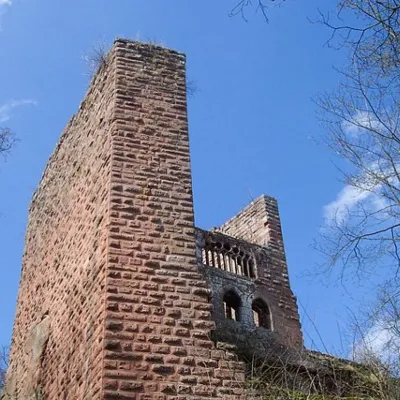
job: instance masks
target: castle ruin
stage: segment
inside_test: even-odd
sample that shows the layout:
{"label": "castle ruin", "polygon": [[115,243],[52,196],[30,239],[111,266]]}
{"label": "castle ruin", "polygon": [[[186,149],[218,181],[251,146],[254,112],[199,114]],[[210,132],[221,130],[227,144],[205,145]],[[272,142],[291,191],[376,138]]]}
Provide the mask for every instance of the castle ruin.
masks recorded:
{"label": "castle ruin", "polygon": [[272,354],[290,354],[290,363],[305,366],[292,354],[301,354],[304,348],[296,300],[290,287],[277,203],[272,197],[262,196],[219,228],[207,231],[194,227],[194,221],[186,97],[185,55],[164,48],[118,39],[96,75],[78,112],[69,122],[48,164],[31,202],[5,397],[11,399],[126,400],[241,399],[246,397],[246,362],[255,354],[266,356],[265,349],[273,349]]}

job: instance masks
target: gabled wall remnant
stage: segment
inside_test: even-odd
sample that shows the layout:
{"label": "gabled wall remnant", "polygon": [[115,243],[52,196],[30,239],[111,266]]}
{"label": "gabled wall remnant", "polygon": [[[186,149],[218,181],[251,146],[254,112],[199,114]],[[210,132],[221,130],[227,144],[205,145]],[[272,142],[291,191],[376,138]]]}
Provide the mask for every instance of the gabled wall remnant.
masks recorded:
{"label": "gabled wall remnant", "polygon": [[[282,264],[274,262],[273,256],[274,254],[268,246],[261,246],[216,232],[207,232],[196,228],[197,256],[200,270],[211,289],[211,302],[213,306],[212,316],[218,327],[226,319],[223,298],[228,291],[234,291],[240,300],[238,324],[251,330],[256,327],[254,303],[261,300],[268,308],[270,321],[269,334],[276,338],[279,343],[289,347],[303,347],[303,342],[296,301],[290,287],[286,266],[282,270]],[[246,336],[246,328],[241,332]],[[252,272],[248,273],[251,267]],[[223,324],[221,329],[225,329]]]}

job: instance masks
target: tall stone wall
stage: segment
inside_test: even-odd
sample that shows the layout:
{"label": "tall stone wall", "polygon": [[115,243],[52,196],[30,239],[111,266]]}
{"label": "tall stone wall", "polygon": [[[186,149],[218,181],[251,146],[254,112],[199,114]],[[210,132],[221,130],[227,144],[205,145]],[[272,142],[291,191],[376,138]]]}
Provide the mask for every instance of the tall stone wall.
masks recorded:
{"label": "tall stone wall", "polygon": [[49,161],[38,189],[33,197],[29,212],[29,218],[12,342],[7,391],[18,399],[31,399],[43,392],[46,399],[63,399],[100,398],[102,379],[102,353],[104,337],[105,300],[104,295],[106,279],[107,244],[109,219],[110,187],[110,165],[112,118],[114,111],[114,85],[112,66],[103,68],[94,81],[77,115],[72,118],[62,135],[55,151]]}
{"label": "tall stone wall", "polygon": [[10,368],[7,378],[7,391],[12,399],[39,398],[47,400],[66,399],[151,399],[222,398],[235,400],[242,397],[243,367],[232,353],[217,346],[208,337],[214,326],[210,314],[209,289],[197,270],[186,105],[185,57],[181,54],[158,47],[117,39],[105,64],[101,68],[77,114],[64,132],[32,201],[13,337]]}
{"label": "tall stone wall", "polygon": [[131,399],[137,393],[137,399],[164,399],[167,395],[181,399],[194,395],[199,398],[241,393],[228,381],[235,376],[228,366],[225,353],[215,349],[207,334],[214,326],[210,316],[209,291],[206,283],[198,273],[197,268],[186,100],[185,57],[181,54],[160,48],[119,41],[115,45],[116,97],[115,129],[112,137],[111,212],[106,297],[105,399]]}

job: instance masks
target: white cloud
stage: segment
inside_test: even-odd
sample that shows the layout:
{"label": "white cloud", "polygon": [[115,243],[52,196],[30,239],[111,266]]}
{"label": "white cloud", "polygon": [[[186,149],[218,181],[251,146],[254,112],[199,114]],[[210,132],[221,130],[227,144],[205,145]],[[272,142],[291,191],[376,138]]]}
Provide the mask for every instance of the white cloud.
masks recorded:
{"label": "white cloud", "polygon": [[342,122],[342,128],[345,133],[351,136],[355,136],[361,134],[367,130],[376,131],[381,131],[385,130],[384,125],[375,118],[370,112],[364,111],[358,111],[354,113],[353,117],[348,120]]}
{"label": "white cloud", "polygon": [[369,191],[359,189],[350,185],[346,185],[338,194],[336,200],[333,201],[325,206],[323,211],[324,213],[325,224],[330,225],[334,223],[342,224],[346,221],[348,217],[350,212],[361,202],[365,201],[372,198],[377,196],[375,194]]}
{"label": "white cloud", "polygon": [[377,323],[369,329],[362,339],[359,339],[357,343],[355,343],[352,349],[352,355],[355,360],[360,361],[366,360],[372,356],[377,358],[386,363],[389,363],[394,353],[397,353],[400,346],[400,339],[389,325],[382,321],[377,321]]}
{"label": "white cloud", "polygon": [[[375,218],[383,217],[387,219],[388,215],[386,209],[390,204],[389,200],[383,196],[382,190],[387,182],[395,188],[399,185],[397,174],[393,169],[392,165],[385,167],[380,166],[384,163],[384,159],[381,163],[375,162],[363,171],[363,174],[358,177],[359,187],[348,184],[338,193],[336,199],[323,207],[323,214],[326,226],[334,225],[343,225],[351,215],[351,213],[361,202],[365,210],[376,212]],[[400,165],[396,165],[396,170],[400,170]]]}
{"label": "white cloud", "polygon": [[1,24],[1,18],[4,13],[5,13],[6,7],[7,6],[11,6],[13,0],[0,0],[0,33],[2,29]]}
{"label": "white cloud", "polygon": [[[381,210],[387,206],[387,201],[378,194],[382,187],[381,182],[386,179],[391,183],[397,179],[397,173],[395,177],[391,177],[392,173],[392,167],[381,165],[386,160],[372,161],[369,160],[365,163],[370,166],[366,168],[361,177],[361,184],[365,189],[361,189],[347,184],[338,194],[336,199],[323,207],[323,213],[326,226],[334,224],[342,225],[349,217],[352,211],[361,203],[365,206],[375,211]],[[373,131],[384,132],[387,128],[380,122],[369,111],[356,111],[350,119],[342,122],[342,131],[349,136],[350,142],[352,142],[351,138],[356,140],[354,145],[358,144],[357,137],[365,133],[369,130]],[[385,179],[379,179],[380,176]]]}
{"label": "white cloud", "polygon": [[2,105],[0,105],[0,123],[8,121],[11,117],[12,115],[12,111],[16,108],[26,105],[37,105],[37,101],[30,99],[22,99],[20,100],[13,100],[6,103]]}

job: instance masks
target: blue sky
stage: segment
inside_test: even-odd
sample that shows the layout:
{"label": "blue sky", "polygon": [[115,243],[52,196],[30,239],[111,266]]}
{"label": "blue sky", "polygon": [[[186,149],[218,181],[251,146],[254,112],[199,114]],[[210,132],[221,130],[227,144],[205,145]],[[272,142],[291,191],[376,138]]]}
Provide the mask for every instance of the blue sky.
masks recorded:
{"label": "blue sky", "polygon": [[0,213],[1,278],[0,296],[1,312],[0,343],[8,343],[12,327],[29,201],[64,125],[75,112],[86,91],[89,79],[84,58],[94,44],[102,40],[110,43],[117,37],[156,41],[187,54],[189,79],[194,80],[199,90],[189,101],[189,114],[196,224],[205,228],[218,226],[263,192],[279,199],[292,286],[299,300],[307,346],[314,340],[320,350],[341,351],[348,320],[348,307],[357,306],[360,298],[365,298],[365,290],[348,283],[347,290],[330,280],[306,276],[306,272],[322,260],[310,246],[324,220],[324,207],[336,199],[342,188],[339,174],[332,162],[332,154],[313,140],[323,134],[316,118],[316,107],[312,100],[320,91],[331,90],[337,85],[339,77],[332,67],[342,65],[344,54],[323,46],[330,34],[323,26],[308,22],[317,16],[317,8],[331,10],[332,0],[289,0],[283,5],[269,11],[270,23],[266,24],[260,16],[249,11],[249,23],[228,16],[235,0],[193,2],[185,0],[120,0],[116,1],[94,0],[59,2],[47,0],[0,0],[0,123],[7,125],[18,134],[20,141],[7,162],[0,164]]}

